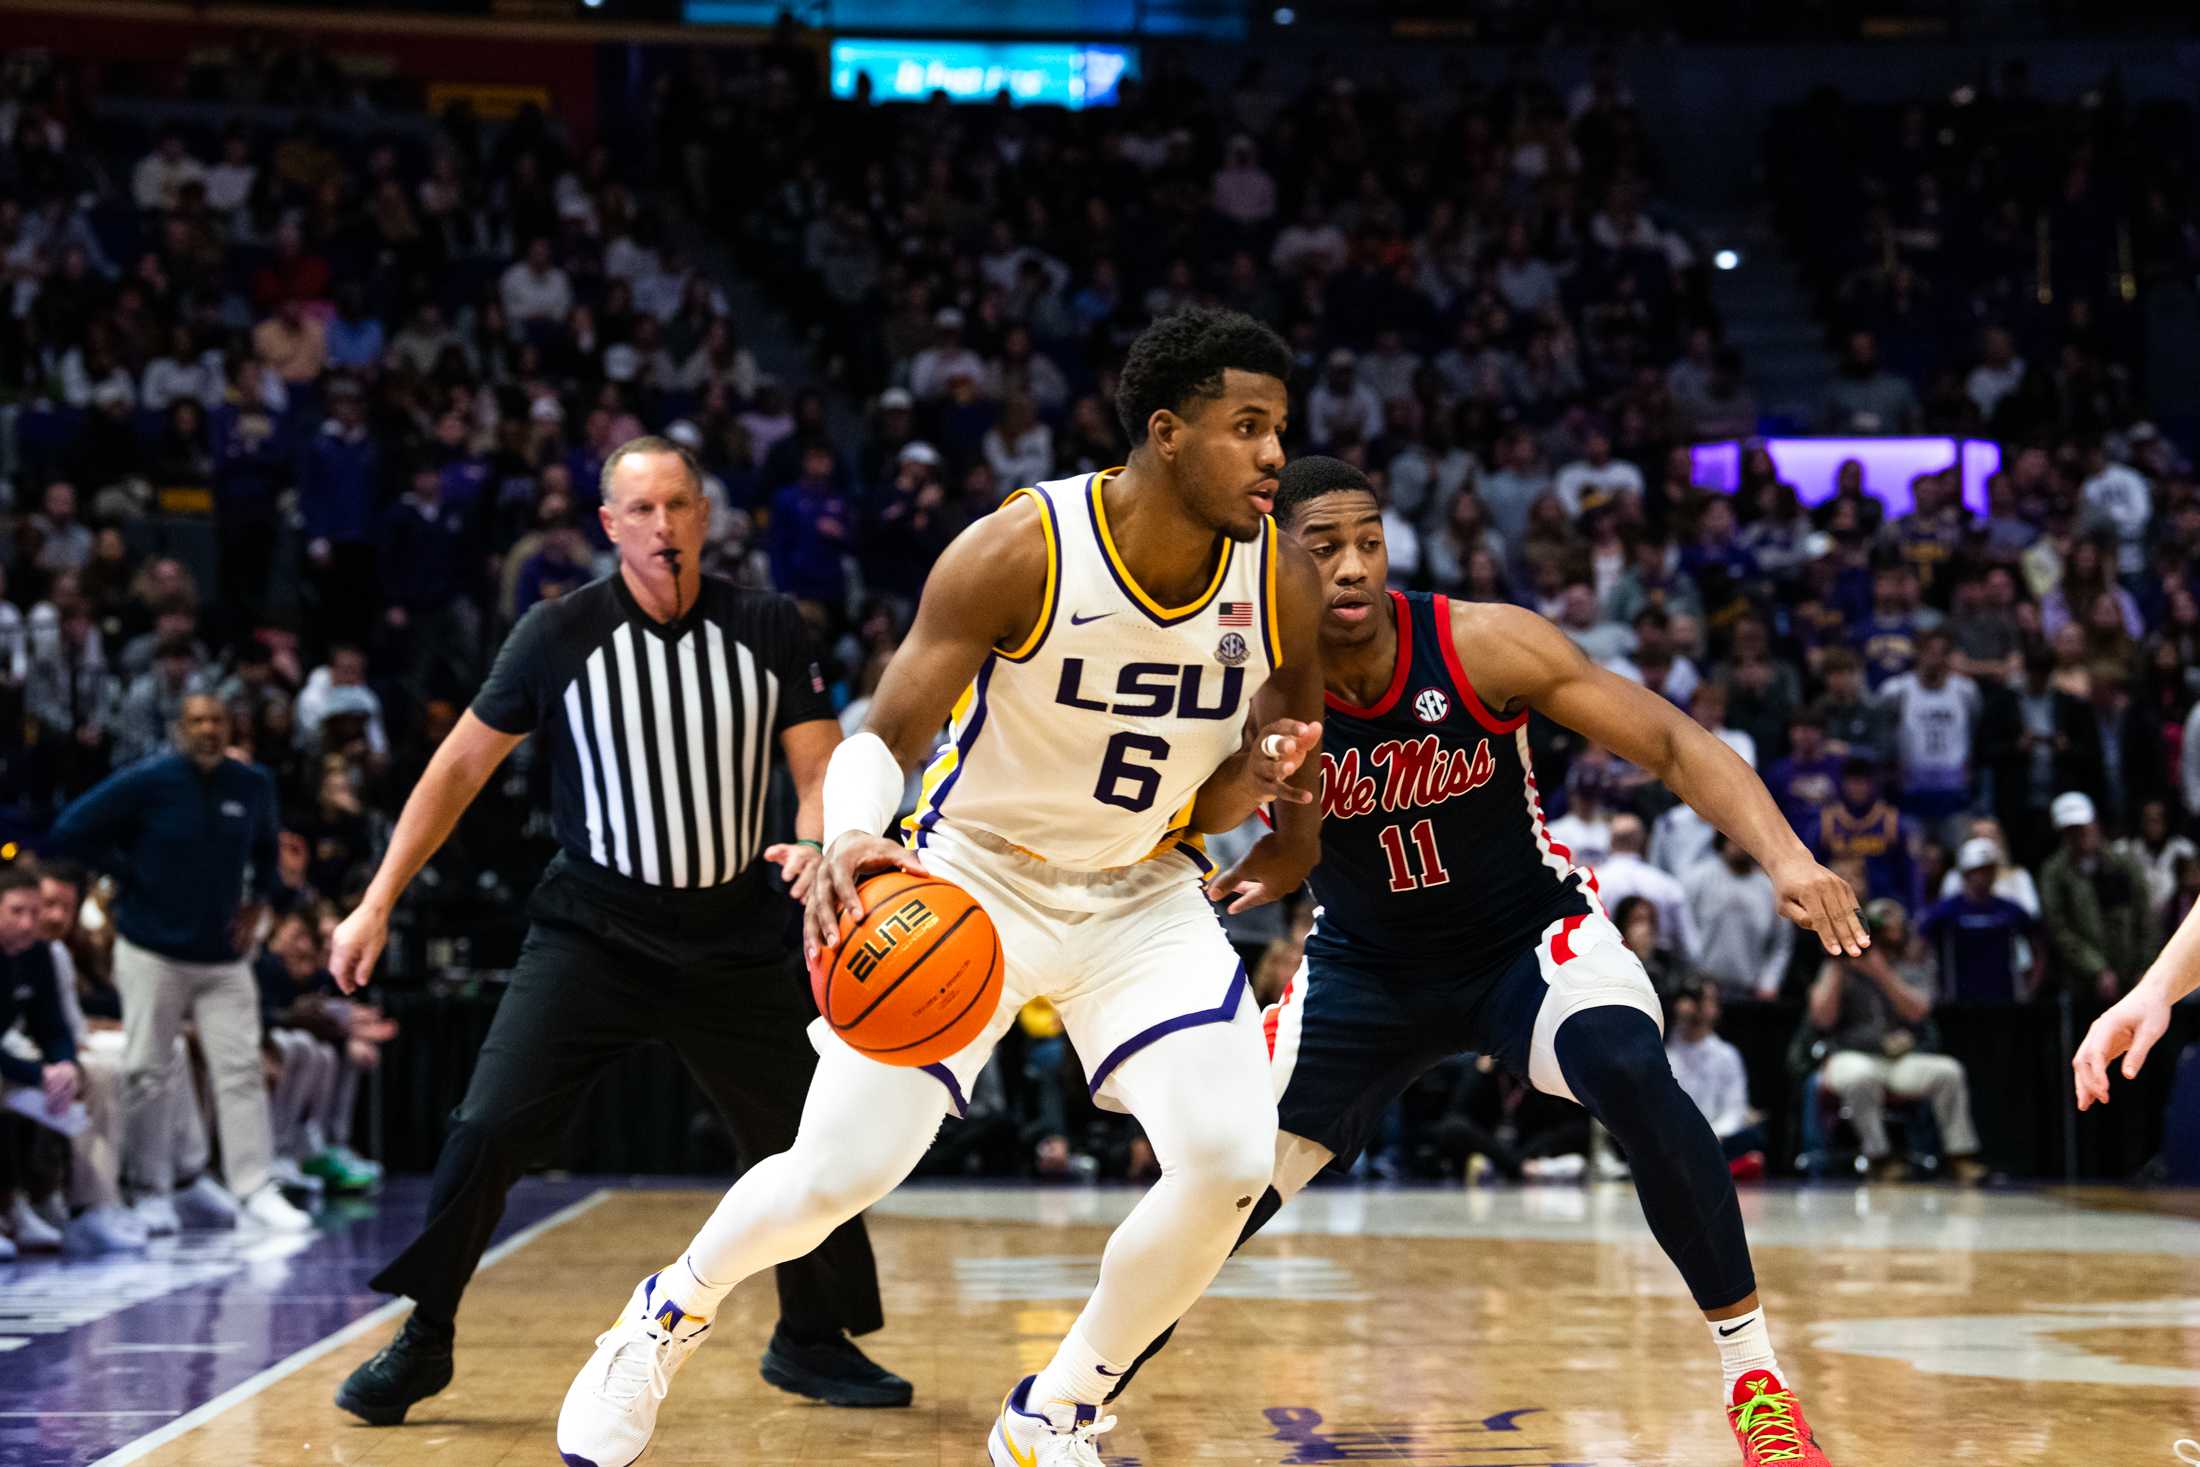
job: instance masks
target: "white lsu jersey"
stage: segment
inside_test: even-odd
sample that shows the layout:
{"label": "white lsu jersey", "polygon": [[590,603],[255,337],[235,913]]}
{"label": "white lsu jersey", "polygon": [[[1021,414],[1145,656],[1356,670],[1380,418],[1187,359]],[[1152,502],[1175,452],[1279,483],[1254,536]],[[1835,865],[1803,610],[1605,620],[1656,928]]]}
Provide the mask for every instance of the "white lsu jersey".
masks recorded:
{"label": "white lsu jersey", "polygon": [[1111,470],[1017,490],[1036,499],[1043,512],[1049,567],[1040,616],[1020,646],[994,649],[955,705],[946,741],[926,771],[918,808],[904,823],[908,839],[921,850],[938,822],[980,830],[1067,870],[1108,871],[1182,849],[1204,875],[1213,869],[1188,823],[1196,793],[1220,765],[1239,751],[1249,702],[1281,662],[1276,596],[1277,529],[1265,516],[1258,538],[1242,544],[1226,540],[1210,585],[1189,605],[1165,608],[1135,583],[1110,538],[1101,493]]}

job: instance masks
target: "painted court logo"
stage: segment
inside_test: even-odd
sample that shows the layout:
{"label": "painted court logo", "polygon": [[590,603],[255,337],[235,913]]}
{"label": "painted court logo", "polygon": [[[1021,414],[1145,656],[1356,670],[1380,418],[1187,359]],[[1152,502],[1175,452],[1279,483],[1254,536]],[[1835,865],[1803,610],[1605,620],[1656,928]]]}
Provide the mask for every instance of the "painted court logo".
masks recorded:
{"label": "painted court logo", "polygon": [[[1563,1455],[1563,1450],[1537,1440],[1537,1427],[1551,1424],[1541,1408],[1518,1408],[1476,1418],[1470,1415],[1408,1422],[1378,1422],[1342,1428],[1327,1424],[1319,1411],[1305,1407],[1269,1407],[1262,1413],[1272,1429],[1271,1439],[1290,1448],[1279,1460],[1283,1467],[1312,1467],[1316,1464],[1371,1462],[1446,1467],[1501,1459],[1510,1467],[1597,1467],[1596,1463]],[[1525,1417],[1546,1418],[1525,1428],[1519,1420]]]}

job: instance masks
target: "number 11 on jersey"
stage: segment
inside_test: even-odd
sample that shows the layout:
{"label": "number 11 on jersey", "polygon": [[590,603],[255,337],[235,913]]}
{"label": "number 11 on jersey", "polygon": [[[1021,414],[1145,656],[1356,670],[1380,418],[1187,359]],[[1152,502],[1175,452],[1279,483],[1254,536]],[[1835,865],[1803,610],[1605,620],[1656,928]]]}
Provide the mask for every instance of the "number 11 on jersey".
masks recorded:
{"label": "number 11 on jersey", "polygon": [[1450,880],[1438,853],[1432,819],[1424,818],[1410,826],[1410,838],[1421,870],[1417,876],[1406,848],[1407,837],[1399,823],[1383,827],[1378,838],[1386,855],[1389,868],[1390,889],[1393,893],[1443,885]]}

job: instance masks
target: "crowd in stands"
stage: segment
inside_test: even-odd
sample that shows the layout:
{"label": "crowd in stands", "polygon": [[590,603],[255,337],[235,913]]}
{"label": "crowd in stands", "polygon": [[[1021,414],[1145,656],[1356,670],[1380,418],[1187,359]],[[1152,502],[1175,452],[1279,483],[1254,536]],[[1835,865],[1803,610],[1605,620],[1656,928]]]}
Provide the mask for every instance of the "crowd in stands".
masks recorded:
{"label": "crowd in stands", "polygon": [[[1890,1163],[1874,1110],[1888,1095],[1929,1099],[1953,1151],[1966,1121],[1944,1065],[1908,1063],[1938,1005],[2105,999],[2128,986],[2200,889],[2197,853],[2200,494],[2178,447],[2138,418],[2134,359],[2105,298],[1978,289],[1963,333],[1903,315],[1905,300],[2022,265],[1992,237],[1929,245],[1898,202],[1874,213],[1868,248],[1831,234],[1829,320],[1859,333],[1830,425],[1854,431],[1958,424],[2005,441],[1987,506],[1964,505],[1953,469],[1898,486],[1846,469],[1835,498],[1808,510],[1755,446],[1731,496],[1695,484],[1688,444],[1754,432],[1760,413],[1709,297],[1700,248],[1658,205],[1663,164],[1613,60],[1567,89],[1518,59],[1495,78],[1418,91],[1340,78],[1287,87],[1258,62],[1211,90],[1156,53],[1117,107],[1081,111],[829,101],[805,52],[696,48],[653,79],[647,147],[576,146],[533,110],[492,129],[463,107],[361,127],[306,111],[275,127],[100,106],[81,75],[26,55],[0,63],[0,464],[12,489],[0,600],[0,801],[26,844],[111,771],[165,750],[188,697],[212,693],[229,712],[233,750],[275,778],[289,913],[255,932],[278,1146],[351,1185],[367,1170],[344,1148],[357,1076],[390,1029],[375,1009],[337,1004],[319,967],[330,922],[362,886],[397,808],[516,617],[608,568],[595,508],[604,456],[646,430],[688,445],[707,470],[710,570],[799,598],[853,728],[941,547],[1017,485],[1121,462],[1111,389],[1127,341],[1159,311],[1227,303],[1275,324],[1297,352],[1290,448],[1352,460],[1378,485],[1398,583],[1537,609],[1604,664],[1676,701],[1761,772],[1807,843],[1871,901],[1875,955],[1831,967],[1776,914],[1765,874],[1638,770],[1540,720],[1531,731],[1554,836],[1599,870],[1608,906],[1677,1004],[1676,1044],[1714,1045],[1719,997],[1795,1003],[1830,1055],[1821,1072],[1877,1165]],[[945,1169],[1141,1176],[1153,1165],[1135,1134],[1090,1109],[1052,1015],[1034,1010],[934,1162]],[[1580,1141],[1578,1118],[1469,1063],[1421,1087],[1369,1164],[1390,1171],[1526,1170]],[[521,752],[422,881],[415,914],[430,930],[469,894],[524,890],[548,849],[542,772]],[[1701,1097],[1742,1164],[1766,1145],[1716,1057]],[[792,322],[793,349],[764,350],[728,307],[738,271]],[[1234,930],[1263,974],[1289,972],[1303,912]],[[1929,130],[1914,188],[1977,160]],[[1925,342],[1977,341],[1976,359],[1915,360]],[[73,982],[94,993],[102,965],[87,948]],[[285,64],[310,77],[328,66],[310,47]],[[98,1019],[74,1050],[95,1067]]]}
{"label": "crowd in stands", "polygon": [[2189,283],[2200,256],[2194,209],[2192,115],[2186,102],[2131,101],[2114,72],[2074,96],[2040,96],[2023,59],[2010,59],[1988,76],[1952,78],[1942,94],[1879,107],[1851,102],[1830,86],[1784,111],[1769,139],[1766,174],[1783,223],[1844,360],[1819,425],[1834,431],[1978,433],[2021,440],[2052,438],[2080,468],[2101,436],[2130,428],[2142,416],[2145,300],[2158,286]]}

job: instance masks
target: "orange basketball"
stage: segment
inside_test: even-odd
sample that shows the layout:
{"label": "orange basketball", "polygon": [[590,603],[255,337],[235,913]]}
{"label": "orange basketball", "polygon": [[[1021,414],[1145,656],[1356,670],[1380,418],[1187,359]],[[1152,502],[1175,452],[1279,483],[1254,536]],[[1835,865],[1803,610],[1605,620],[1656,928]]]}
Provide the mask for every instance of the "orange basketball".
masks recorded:
{"label": "orange basketball", "polygon": [[883,1063],[914,1068],[950,1058],[976,1038],[997,1009],[1004,978],[1000,942],[988,916],[969,894],[946,880],[896,870],[868,877],[857,886],[864,913],[855,922],[844,922],[829,962],[811,972],[813,992],[820,1014],[849,1046]]}

